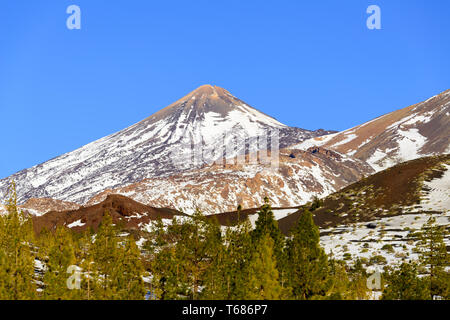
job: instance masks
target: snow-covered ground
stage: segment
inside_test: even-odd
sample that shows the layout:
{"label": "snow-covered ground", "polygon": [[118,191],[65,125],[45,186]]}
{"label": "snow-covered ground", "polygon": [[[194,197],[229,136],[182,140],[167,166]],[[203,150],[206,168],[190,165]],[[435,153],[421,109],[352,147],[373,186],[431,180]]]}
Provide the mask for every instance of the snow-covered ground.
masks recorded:
{"label": "snow-covered ground", "polygon": [[368,163],[373,167],[376,172],[381,171],[385,169],[393,166],[397,163],[396,161],[387,155],[395,149],[388,149],[383,151],[379,149],[376,149],[373,153],[370,158],[367,159],[367,163]]}
{"label": "snow-covered ground", "polygon": [[[285,217],[298,211],[298,209],[297,208],[293,208],[291,209],[272,209],[272,211],[276,220],[279,220]],[[258,218],[258,213],[251,215],[249,215],[249,219],[253,229],[254,227],[255,229],[255,224]]]}
{"label": "snow-covered ground", "polygon": [[443,177],[439,179],[434,179],[429,182],[424,182],[424,185],[431,190],[425,194],[421,202],[422,210],[435,210],[444,212],[450,210],[450,165],[444,165],[447,169],[444,173]]}
{"label": "snow-covered ground", "polygon": [[[407,214],[379,219],[374,221],[335,227],[330,229],[322,229],[321,242],[327,252],[332,253],[339,259],[346,258],[350,261],[357,257],[371,258],[378,255],[385,258],[387,264],[395,264],[404,260],[417,259],[417,254],[415,250],[417,242],[410,237],[412,233],[417,232],[427,221],[431,215],[435,218],[438,225],[450,227],[450,165],[444,165],[447,169],[441,177],[429,181],[425,181],[420,204],[403,208],[403,212],[407,212]],[[445,238],[446,243],[450,246],[450,238]],[[368,228],[369,223],[376,228]]]}
{"label": "snow-covered ground", "polygon": [[[332,253],[335,258],[351,261],[358,257],[370,260],[373,256],[382,256],[386,261],[384,262],[373,259],[373,265],[380,267],[386,264],[390,265],[400,263],[403,261],[414,260],[418,258],[416,250],[418,242],[410,236],[415,232],[419,231],[423,225],[430,219],[430,214],[407,214],[404,215],[380,219],[375,221],[368,222],[336,227],[328,229],[322,229],[321,233],[329,232],[329,234],[321,236],[321,243],[328,255]],[[445,213],[432,215],[436,218],[437,225],[450,226],[450,211]],[[446,237],[445,241],[447,245],[450,245],[450,239]],[[373,228],[368,227],[371,223]]]}
{"label": "snow-covered ground", "polygon": [[75,221],[74,222],[67,225],[68,228],[81,227],[85,225],[85,223],[82,223],[80,218],[79,220]]}
{"label": "snow-covered ground", "polygon": [[291,148],[295,149],[306,150],[311,147],[317,146],[321,146],[325,144],[331,140],[340,133],[332,133],[334,134],[330,134],[323,136],[311,138],[304,141],[291,147]]}

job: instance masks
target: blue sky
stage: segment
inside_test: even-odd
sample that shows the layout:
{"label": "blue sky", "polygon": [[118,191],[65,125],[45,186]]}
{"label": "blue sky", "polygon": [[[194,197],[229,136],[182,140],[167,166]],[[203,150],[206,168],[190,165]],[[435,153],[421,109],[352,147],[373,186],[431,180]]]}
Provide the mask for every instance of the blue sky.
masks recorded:
{"label": "blue sky", "polygon": [[[335,1],[233,0],[222,1],[82,0],[43,0],[39,1],[3,0],[0,6],[0,135],[1,139],[0,178],[72,150],[141,120],[203,84],[214,84],[225,88],[254,107],[289,125],[310,129],[320,128],[342,130],[364,122],[380,115],[421,101],[450,88],[450,1],[362,0]],[[66,8],[73,4],[80,6],[82,13],[82,30],[66,29]],[[367,8],[371,3],[381,7],[382,30],[370,30],[366,28]]]}

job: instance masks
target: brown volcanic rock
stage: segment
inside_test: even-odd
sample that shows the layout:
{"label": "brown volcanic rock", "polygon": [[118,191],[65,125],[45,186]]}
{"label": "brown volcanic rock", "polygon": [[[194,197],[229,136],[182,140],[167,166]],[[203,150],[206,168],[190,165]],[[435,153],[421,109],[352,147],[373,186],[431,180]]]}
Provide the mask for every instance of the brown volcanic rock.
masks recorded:
{"label": "brown volcanic rock", "polygon": [[446,154],[450,152],[450,89],[423,102],[387,114],[368,122],[350,129],[335,134],[313,138],[302,143],[296,147],[302,148],[317,145],[369,162],[376,170],[381,170],[401,162],[431,155]]}
{"label": "brown volcanic rock", "polygon": [[33,221],[35,232],[40,233],[42,229],[53,230],[57,226],[66,226],[75,231],[83,231],[89,228],[97,229],[102,220],[104,214],[107,210],[111,215],[114,223],[122,225],[127,230],[138,230],[144,225],[159,218],[166,219],[171,219],[177,215],[183,215],[176,210],[161,208],[154,208],[137,202],[124,196],[118,195],[108,195],[104,201],[93,206],[81,207],[79,209],[60,212],[54,211],[49,212],[41,216],[34,216]]}
{"label": "brown volcanic rock", "polygon": [[166,117],[170,115],[174,112],[180,112],[194,110],[197,112],[192,113],[192,119],[186,118],[187,122],[192,122],[197,115],[212,111],[225,117],[234,106],[246,104],[245,102],[235,97],[229,92],[227,90],[217,86],[209,85],[203,85],[198,88],[187,95],[151,116],[152,121],[158,120]]}
{"label": "brown volcanic rock", "polygon": [[310,152],[312,154],[322,154],[328,157],[333,158],[337,160],[341,160],[343,156],[338,153],[331,150],[321,147],[313,146],[315,147],[308,148],[306,151]]}

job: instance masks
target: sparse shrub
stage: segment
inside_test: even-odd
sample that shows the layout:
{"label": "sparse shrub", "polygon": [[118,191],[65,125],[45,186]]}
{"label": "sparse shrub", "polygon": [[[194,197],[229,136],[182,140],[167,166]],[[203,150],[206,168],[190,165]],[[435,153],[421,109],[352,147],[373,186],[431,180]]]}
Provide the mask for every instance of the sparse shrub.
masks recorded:
{"label": "sparse shrub", "polygon": [[394,270],[388,269],[385,275],[385,279],[387,283],[387,287],[383,290],[382,300],[424,300],[429,298],[429,291],[426,280],[419,278],[418,275],[417,266],[413,264],[403,263],[398,269]]}
{"label": "sparse shrub", "polygon": [[312,212],[319,208],[323,206],[323,200],[318,198],[319,197],[314,197],[312,201],[312,203],[309,210]]}
{"label": "sparse shrub", "polygon": [[369,263],[370,265],[377,264],[383,264],[383,265],[387,263],[387,261],[385,257],[381,255],[375,255],[370,258]]}
{"label": "sparse shrub", "polygon": [[344,252],[343,259],[346,260],[350,260],[352,257],[351,253],[347,252],[345,254]]}
{"label": "sparse shrub", "polygon": [[385,244],[381,249],[386,251],[390,253],[394,253],[395,251],[392,245],[388,244]]}

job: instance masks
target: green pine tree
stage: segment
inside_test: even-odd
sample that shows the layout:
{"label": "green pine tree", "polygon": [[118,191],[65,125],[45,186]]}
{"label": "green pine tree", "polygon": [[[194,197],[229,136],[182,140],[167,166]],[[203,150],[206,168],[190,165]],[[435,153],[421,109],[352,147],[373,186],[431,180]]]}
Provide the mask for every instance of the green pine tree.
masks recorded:
{"label": "green pine tree", "polygon": [[274,242],[270,236],[266,233],[257,243],[251,260],[248,266],[247,274],[248,276],[246,288],[245,299],[254,300],[277,300],[285,297],[286,294],[285,289],[282,288],[279,281],[279,273],[276,266],[276,260],[274,254]]}
{"label": "green pine tree", "polygon": [[11,181],[11,185],[8,191],[8,198],[6,202],[7,214],[0,217],[0,299],[13,300],[26,300],[36,298],[36,292],[34,268],[35,255],[34,234],[32,220],[17,208],[17,199],[15,183]]}
{"label": "green pine tree", "polygon": [[116,297],[121,300],[141,300],[144,298],[146,291],[146,286],[143,280],[143,276],[145,275],[145,270],[141,258],[141,253],[136,243],[132,237],[128,237],[120,251],[119,256],[117,275],[113,282],[116,287],[117,296]]}
{"label": "green pine tree", "polygon": [[[248,265],[252,257],[253,249],[250,233],[251,227],[250,222],[246,219],[242,219],[238,224],[231,228],[226,228],[223,239],[215,238],[214,245],[210,245],[212,262],[207,271],[205,277],[205,286],[203,298],[208,299],[218,299],[233,300],[244,299],[248,282],[248,277],[245,271],[249,269]],[[218,224],[215,232],[221,232]]]}
{"label": "green pine tree", "polygon": [[75,289],[69,289],[67,285],[67,279],[71,275],[67,273],[69,266],[76,265],[75,250],[75,246],[70,231],[63,227],[58,227],[50,239],[46,238],[49,243],[45,243],[41,242],[41,249],[47,245],[48,259],[46,265],[46,271],[43,279],[44,281],[44,285],[43,298],[51,300],[66,300],[79,298],[79,292]]}
{"label": "green pine tree", "polygon": [[216,232],[208,233],[212,230],[209,225],[211,222],[198,211],[188,219],[181,221],[174,219],[171,225],[166,228],[160,228],[154,232],[155,238],[153,241],[162,244],[158,248],[156,245],[153,254],[151,272],[153,276],[152,288],[156,289],[161,292],[161,299],[182,299],[182,298],[195,300],[201,298],[200,289],[203,285],[212,261],[212,255],[217,254],[211,252],[210,245],[220,237],[220,231]]}
{"label": "green pine tree", "polygon": [[258,213],[258,218],[255,224],[255,228],[251,234],[253,243],[257,243],[267,234],[271,237],[274,242],[274,252],[279,272],[280,272],[279,277],[282,287],[286,287],[287,275],[287,256],[285,250],[285,244],[286,246],[285,238],[281,232],[276,221],[269,202],[267,196],[264,200],[265,204],[261,207]]}
{"label": "green pine tree", "polygon": [[118,288],[112,285],[118,274],[118,265],[120,262],[120,256],[118,236],[118,231],[113,224],[112,218],[109,212],[105,212],[103,218],[96,235],[94,243],[90,248],[91,252],[89,256],[92,260],[92,268],[91,273],[93,292],[96,299],[116,299]]}
{"label": "green pine tree", "polygon": [[366,270],[363,266],[363,262],[358,258],[351,267],[348,268],[348,273],[350,282],[349,285],[349,291],[351,294],[352,299],[363,300],[368,298],[371,292],[367,286],[367,279],[369,275]]}
{"label": "green pine tree", "polygon": [[385,282],[387,285],[383,291],[382,300],[425,300],[430,298],[429,286],[426,279],[422,279],[418,277],[417,265],[411,263],[402,263],[399,268],[392,270],[388,270],[385,275]]}
{"label": "green pine tree", "polygon": [[423,227],[420,236],[419,246],[420,256],[420,262],[425,268],[428,278],[430,298],[439,297],[443,297],[445,298],[449,290],[450,280],[450,274],[446,270],[450,265],[450,257],[447,251],[446,245],[444,241],[447,232],[444,226],[437,226],[435,217],[430,217],[426,224]]}
{"label": "green pine tree", "polygon": [[330,300],[344,300],[353,299],[353,293],[350,289],[350,282],[345,262],[333,259],[329,259],[329,274],[332,280],[326,296],[323,297]]}
{"label": "green pine tree", "polygon": [[76,260],[80,262],[80,266],[82,270],[81,284],[80,293],[80,298],[86,300],[95,300],[96,298],[95,292],[98,291],[97,286],[98,286],[96,280],[97,280],[98,270],[96,270],[97,264],[94,263],[93,240],[94,236],[94,232],[88,229],[77,239],[76,252],[75,251]]}
{"label": "green pine tree", "polygon": [[328,276],[328,264],[327,257],[324,251],[320,246],[319,241],[319,231],[313,220],[311,212],[305,210],[301,215],[291,235],[292,236],[287,245],[289,272],[289,283],[293,290],[293,294],[296,299],[310,299],[316,296],[324,296],[326,293],[330,284]]}
{"label": "green pine tree", "polygon": [[227,229],[225,237],[225,242],[227,262],[225,269],[224,285],[227,293],[227,299],[236,300],[245,299],[246,287],[248,284],[248,276],[246,271],[249,271],[249,264],[252,259],[254,248],[251,236],[251,223],[248,219],[242,220],[236,227]]}
{"label": "green pine tree", "polygon": [[[151,293],[156,296],[157,299],[166,300],[174,300],[178,298],[180,291],[180,282],[178,279],[180,268],[180,263],[177,259],[176,253],[175,242],[171,235],[171,231],[164,226],[162,219],[158,219],[157,221],[153,222],[152,229],[147,236],[147,240],[143,248],[148,252],[148,261],[151,277]],[[172,224],[176,230],[180,222],[177,218],[173,218]]]}
{"label": "green pine tree", "polygon": [[200,299],[208,299],[210,300],[227,299],[227,289],[225,285],[226,275],[228,272],[227,268],[230,264],[224,243],[220,226],[216,219],[210,219],[205,226],[205,234],[204,239],[206,247],[205,256],[205,260],[207,263],[206,269],[203,276],[202,283],[203,289],[200,295]]}

